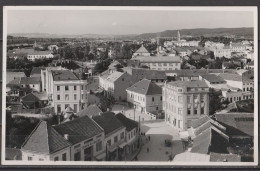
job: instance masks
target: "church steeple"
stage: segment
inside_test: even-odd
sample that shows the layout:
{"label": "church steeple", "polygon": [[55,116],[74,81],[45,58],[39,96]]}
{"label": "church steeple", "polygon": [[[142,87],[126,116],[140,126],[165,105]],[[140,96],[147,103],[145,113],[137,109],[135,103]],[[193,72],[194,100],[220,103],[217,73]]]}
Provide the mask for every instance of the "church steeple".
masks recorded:
{"label": "church steeple", "polygon": [[180,33],[178,29],[177,36],[177,41],[180,41]]}

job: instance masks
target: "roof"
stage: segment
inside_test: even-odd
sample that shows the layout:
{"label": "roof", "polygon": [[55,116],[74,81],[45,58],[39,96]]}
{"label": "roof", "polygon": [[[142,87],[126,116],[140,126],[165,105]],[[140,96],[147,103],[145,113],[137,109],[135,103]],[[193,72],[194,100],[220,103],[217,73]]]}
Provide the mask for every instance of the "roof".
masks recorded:
{"label": "roof", "polygon": [[26,77],[25,73],[23,72],[8,72],[7,70],[6,75],[6,83],[8,83],[16,78],[22,77]]}
{"label": "roof", "polygon": [[149,95],[162,94],[162,88],[154,83],[152,82],[151,81],[151,80],[144,79],[140,81],[131,86],[132,87],[127,88],[128,91],[130,91],[141,94],[145,95]]}
{"label": "roof", "polygon": [[121,113],[118,114],[114,116],[126,127],[126,131],[128,131],[128,132],[134,129],[134,128],[138,128],[138,122],[135,121],[126,117],[126,116]]}
{"label": "roof", "polygon": [[210,161],[213,162],[241,162],[241,156],[236,154],[229,154],[213,153],[211,151],[210,156]]}
{"label": "roof", "polygon": [[223,78],[225,80],[240,81],[242,81],[242,76],[238,75],[238,74],[224,73],[220,73],[219,76]]}
{"label": "roof", "polygon": [[52,70],[51,73],[52,71],[53,80],[55,81],[59,81],[74,80],[79,80],[79,79],[72,71],[68,70]]}
{"label": "roof", "polygon": [[222,77],[212,74],[200,74],[200,76],[211,83],[221,82],[225,82],[225,81]]}
{"label": "roof", "polygon": [[227,133],[232,136],[254,136],[254,113],[226,113],[224,114],[215,114],[216,120],[222,124],[227,127]]}
{"label": "roof", "polygon": [[187,152],[189,151],[182,153],[176,155],[173,160],[175,162],[209,162],[210,158],[210,156],[206,154],[195,153]]}
{"label": "roof", "polygon": [[188,87],[192,88],[201,87],[208,87],[208,85],[204,82],[206,81],[196,80],[194,81],[178,81],[168,82],[167,84],[178,87]]}
{"label": "roof", "polygon": [[73,120],[54,126],[54,129],[62,135],[68,134],[70,143],[75,144],[85,140],[93,137],[102,133],[103,131],[103,130],[98,124],[88,117],[87,116],[83,116]]}
{"label": "roof", "polygon": [[139,60],[141,62],[147,62],[151,63],[155,62],[158,63],[156,62],[164,63],[162,62],[175,63],[180,63],[181,61],[180,57],[178,56],[158,56],[160,57],[156,56],[137,56],[137,57],[130,59],[133,60]]}
{"label": "roof", "polygon": [[45,121],[40,121],[39,123],[29,136],[25,142],[22,147],[22,150],[26,150],[38,153],[51,154],[55,152],[63,149],[71,145],[70,144],[70,143],[66,141],[61,134],[60,134],[50,125]]}
{"label": "roof", "polygon": [[208,154],[209,148],[211,141],[211,130],[210,128],[208,129],[199,135],[193,140],[194,142],[192,147],[191,152],[197,153]]}
{"label": "roof", "polygon": [[41,81],[41,77],[18,77],[20,78],[16,78],[8,83],[8,85],[18,85],[23,84],[27,85],[32,84],[39,84]]}
{"label": "roof", "polygon": [[33,67],[31,72],[30,75],[31,76],[35,74],[41,74],[41,70],[44,70],[46,68],[44,67]]}
{"label": "roof", "polygon": [[21,98],[22,102],[27,104],[28,105],[33,105],[35,102],[43,100],[48,100],[48,97],[46,92],[33,92],[35,93],[30,93],[25,96]]}
{"label": "roof", "polygon": [[105,79],[111,82],[114,82],[121,77],[124,73],[122,72],[118,72],[116,71],[112,73],[108,75],[109,76]]}
{"label": "roof", "polygon": [[145,78],[149,80],[154,80],[158,79],[163,80],[161,79],[165,80],[167,79],[166,72],[164,71],[153,70],[137,68],[132,68],[131,73],[128,74],[132,75],[133,80],[137,81],[136,82],[140,80]]}
{"label": "roof", "polygon": [[142,45],[135,53],[149,53],[147,49]]}
{"label": "roof", "polygon": [[97,116],[103,111],[95,104],[91,105],[90,105],[86,108],[77,113],[77,115],[81,117],[83,116],[87,116],[89,117],[93,116]]}
{"label": "roof", "polygon": [[12,148],[5,148],[5,159],[8,160],[22,160],[22,154],[20,149]]}
{"label": "roof", "polygon": [[194,129],[200,126],[206,122],[210,120],[210,117],[206,115],[203,115],[205,116],[202,116],[198,119],[192,120],[191,125],[191,127],[195,128]]}
{"label": "roof", "polygon": [[105,133],[105,135],[107,135],[117,130],[124,128],[124,125],[116,118],[114,113],[110,112],[105,112],[98,116],[94,116],[93,119],[94,121],[104,129]]}

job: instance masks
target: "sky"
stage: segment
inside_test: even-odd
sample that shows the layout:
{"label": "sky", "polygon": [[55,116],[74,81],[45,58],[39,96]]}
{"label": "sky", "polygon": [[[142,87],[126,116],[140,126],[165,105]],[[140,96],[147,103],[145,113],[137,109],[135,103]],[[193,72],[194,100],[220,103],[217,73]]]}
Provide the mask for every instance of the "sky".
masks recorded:
{"label": "sky", "polygon": [[253,12],[247,11],[188,11],[158,10],[154,11],[148,10],[84,10],[7,10],[7,33],[39,33],[62,34],[110,34],[114,35],[123,34],[135,34],[159,32],[169,30],[199,28],[221,28],[253,27]]}

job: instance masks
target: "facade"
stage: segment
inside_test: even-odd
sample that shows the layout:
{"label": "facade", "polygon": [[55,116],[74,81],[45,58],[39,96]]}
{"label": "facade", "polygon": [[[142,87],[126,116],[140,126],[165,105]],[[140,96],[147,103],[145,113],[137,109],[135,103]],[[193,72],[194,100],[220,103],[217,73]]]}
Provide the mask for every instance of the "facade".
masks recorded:
{"label": "facade", "polygon": [[114,161],[121,160],[122,158],[123,152],[119,149],[121,148],[123,149],[126,144],[125,141],[125,133],[126,127],[115,117],[114,113],[110,112],[105,112],[98,116],[94,116],[93,119],[105,132],[105,138],[104,142],[106,151],[106,160],[109,161]]}
{"label": "facade", "polygon": [[27,59],[31,61],[35,61],[37,59],[49,59],[54,58],[54,54],[53,56],[52,51],[31,51],[33,52],[29,52],[27,55]]}
{"label": "facade", "polygon": [[198,118],[202,115],[208,115],[209,111],[209,88],[204,81],[177,81],[173,82],[165,83],[163,90],[163,109],[165,112],[165,121],[173,126],[180,131],[184,131],[191,126],[191,121]]}
{"label": "facade", "polygon": [[220,57],[231,58],[231,54],[232,50],[230,47],[225,47],[223,48],[218,48],[214,49],[213,53],[214,52],[215,59],[217,57],[222,58]]}
{"label": "facade", "polygon": [[140,63],[140,65],[144,65],[149,67],[152,70],[180,70],[181,68],[181,60],[179,56],[168,56],[150,57],[140,56],[132,59],[133,60],[138,60]]}
{"label": "facade", "polygon": [[162,88],[149,80],[145,79],[144,79],[140,81],[128,88],[127,89],[127,102],[131,105],[135,107],[136,109],[137,110],[143,113],[151,112],[155,111],[162,110]]}
{"label": "facade", "polygon": [[105,91],[105,95],[108,97],[112,97],[116,100],[118,101],[127,100],[126,89],[127,88],[132,85],[132,81],[131,77],[128,73],[124,72],[120,72],[112,70],[108,70],[104,72],[99,76],[99,87]]}

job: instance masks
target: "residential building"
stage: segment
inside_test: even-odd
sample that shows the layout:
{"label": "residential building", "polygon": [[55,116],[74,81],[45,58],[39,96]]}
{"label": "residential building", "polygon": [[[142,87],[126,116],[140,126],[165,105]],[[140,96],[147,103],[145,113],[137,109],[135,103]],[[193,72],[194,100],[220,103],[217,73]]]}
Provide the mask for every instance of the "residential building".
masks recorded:
{"label": "residential building", "polygon": [[230,42],[231,51],[234,52],[244,52],[246,50],[246,46],[240,43],[234,43]]}
{"label": "residential building", "polygon": [[127,102],[132,106],[134,106],[134,108],[142,113],[144,113],[162,110],[162,88],[149,80],[145,79],[142,80],[136,83],[130,87],[126,89],[127,93]]}
{"label": "residential building", "polygon": [[99,75],[99,87],[105,91],[105,95],[108,97],[111,97],[118,101],[126,100],[127,99],[126,88],[127,88],[132,85],[132,81],[131,77],[128,73],[124,72],[120,72],[112,70],[108,70]]}
{"label": "residential building", "polygon": [[126,116],[121,113],[117,114],[115,116],[126,128],[125,137],[125,141],[127,144],[124,149],[124,153],[126,153],[122,156],[125,157],[128,155],[130,155],[136,152],[140,146],[139,139],[140,132],[139,127],[139,126],[138,122],[135,121],[126,117]]}
{"label": "residential building", "polygon": [[46,93],[47,92],[33,92],[29,94],[28,94],[25,96],[21,98],[21,101],[25,107],[29,109],[44,108],[46,105],[47,107],[48,101],[48,97]]}
{"label": "residential building", "polygon": [[181,60],[179,56],[161,56],[153,57],[139,56],[135,58],[130,59],[132,60],[136,60],[140,62],[140,65],[144,65],[147,66],[152,70],[180,70],[181,68]]}
{"label": "residential building", "polygon": [[50,59],[54,58],[54,54],[53,56],[52,51],[30,51],[29,53],[28,51],[27,58],[27,59],[31,61],[35,61],[37,59]]}
{"label": "residential building", "polygon": [[133,54],[133,58],[137,56],[150,56],[150,52],[148,52],[148,51],[143,45],[142,43],[142,46]]}
{"label": "residential building", "polygon": [[41,83],[41,77],[19,77],[17,78],[16,78],[8,83],[8,85],[15,85],[21,88],[27,88],[32,90],[33,91],[41,92],[42,88]]}
{"label": "residential building", "polygon": [[205,81],[195,80],[197,81],[177,81],[165,83],[163,90],[163,109],[165,112],[165,121],[176,128],[176,129],[180,131],[184,131],[191,126],[191,121],[198,118],[202,115],[209,115],[209,88]]}
{"label": "residential building", "polygon": [[126,144],[125,141],[125,137],[126,127],[116,118],[114,113],[110,112],[105,112],[98,116],[94,116],[93,119],[97,124],[101,126],[105,133],[105,140],[104,142],[106,150],[106,160],[111,161],[116,161],[122,159],[122,152],[119,148],[123,149]]}

